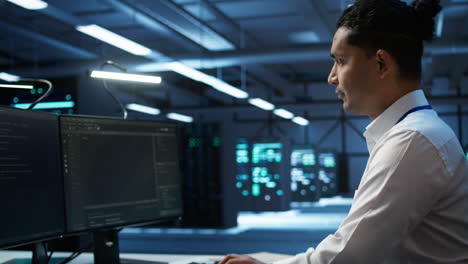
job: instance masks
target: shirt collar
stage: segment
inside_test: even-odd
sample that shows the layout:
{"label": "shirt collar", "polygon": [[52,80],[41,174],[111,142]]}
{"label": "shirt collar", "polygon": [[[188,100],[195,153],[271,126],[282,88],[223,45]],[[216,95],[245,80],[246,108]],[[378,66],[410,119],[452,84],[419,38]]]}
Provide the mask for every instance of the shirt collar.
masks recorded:
{"label": "shirt collar", "polygon": [[391,129],[402,116],[411,109],[418,106],[427,105],[428,102],[422,90],[418,89],[409,93],[405,95],[400,98],[389,107],[366,127],[364,134],[368,142],[369,148],[369,152],[373,146],[387,131]]}

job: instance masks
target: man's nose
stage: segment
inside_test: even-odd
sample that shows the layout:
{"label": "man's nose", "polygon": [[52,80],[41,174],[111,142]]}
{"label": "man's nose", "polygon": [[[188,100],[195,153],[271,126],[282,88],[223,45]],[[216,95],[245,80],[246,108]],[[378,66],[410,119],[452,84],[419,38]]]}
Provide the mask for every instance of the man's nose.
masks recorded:
{"label": "man's nose", "polygon": [[338,85],[338,78],[336,73],[335,64],[332,68],[328,77],[328,83],[332,85]]}

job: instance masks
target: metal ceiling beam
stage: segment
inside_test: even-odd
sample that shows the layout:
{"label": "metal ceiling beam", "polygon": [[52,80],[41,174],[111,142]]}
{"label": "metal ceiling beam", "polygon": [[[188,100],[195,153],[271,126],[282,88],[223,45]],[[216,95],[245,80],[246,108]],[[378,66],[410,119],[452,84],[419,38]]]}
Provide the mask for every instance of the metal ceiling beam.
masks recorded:
{"label": "metal ceiling beam", "polygon": [[29,30],[21,27],[0,21],[0,27],[3,31],[7,31],[15,35],[35,41],[43,43],[56,49],[63,51],[76,57],[82,59],[93,59],[97,58],[97,55],[88,51],[69,44],[35,32]]}
{"label": "metal ceiling beam", "polygon": [[[228,67],[253,64],[273,64],[286,63],[309,62],[317,62],[331,60],[329,55],[331,44],[318,44],[292,48],[272,49],[244,50],[219,52],[201,55],[197,54],[175,54],[171,56],[173,59],[181,61],[186,64],[195,68],[206,69],[221,67]],[[439,43],[430,44],[426,46],[424,56],[454,55],[459,54],[468,54],[468,43],[455,43],[451,44]],[[161,65],[157,64],[139,65],[136,70],[145,71],[161,71]]]}
{"label": "metal ceiling beam", "polygon": [[[239,104],[234,106],[230,105],[214,107],[184,107],[172,108],[171,110],[183,114],[193,114],[193,115],[214,113],[212,112],[215,111],[224,115],[231,115],[243,111],[262,111],[253,107],[248,104]],[[318,105],[328,106],[336,110],[336,113],[332,112],[326,113],[331,117],[341,115],[342,103],[340,100],[316,100],[312,102],[296,102],[277,104],[277,107],[285,108],[295,113],[299,114],[312,109],[316,109]],[[468,105],[468,96],[428,96],[428,101],[437,108],[437,105]],[[368,117],[350,114],[346,114],[347,117],[353,117],[366,118]],[[439,113],[443,115],[444,111]]]}
{"label": "metal ceiling beam", "polygon": [[52,6],[49,4],[47,8],[37,10],[37,12],[39,12],[43,14],[53,18],[62,23],[65,23],[72,26],[76,26],[82,24],[82,21],[78,18]]}
{"label": "metal ceiling beam", "polygon": [[120,3],[135,10],[136,12],[143,13],[160,23],[173,30],[208,50],[230,50],[235,47],[220,34],[203,22],[196,19],[193,16],[183,9],[169,0],[151,1],[147,1],[147,3],[151,3],[151,6],[146,6],[140,2],[136,1],[131,2],[123,0],[112,0],[108,2],[113,4]]}
{"label": "metal ceiling beam", "polygon": [[106,0],[104,1],[114,8],[120,11],[133,19],[138,23],[143,26],[147,29],[151,31],[159,34],[162,32],[166,32],[167,36],[173,39],[174,42],[180,43],[190,49],[201,50],[204,49],[197,44],[191,41],[187,38],[181,34],[157,20],[157,18],[148,13],[141,9],[136,6],[132,6],[125,1],[117,0]]}
{"label": "metal ceiling beam", "polygon": [[318,36],[325,36],[325,39],[320,39],[320,42],[327,42],[331,41],[333,36],[334,32],[329,26],[326,22],[322,12],[318,12],[320,11],[318,4],[318,1],[308,0],[294,0],[293,2],[296,6],[298,11],[306,20],[309,24],[309,27],[316,32]]}

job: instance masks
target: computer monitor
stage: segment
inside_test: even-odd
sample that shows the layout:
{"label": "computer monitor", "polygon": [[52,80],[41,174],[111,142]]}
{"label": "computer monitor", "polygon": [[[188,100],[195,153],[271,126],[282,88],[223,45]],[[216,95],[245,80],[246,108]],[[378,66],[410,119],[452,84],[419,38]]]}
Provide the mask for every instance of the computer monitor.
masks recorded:
{"label": "computer monitor", "polygon": [[[182,215],[181,179],[179,173],[178,147],[175,124],[147,121],[139,121],[83,116],[60,116],[60,124],[64,173],[64,181],[68,232],[92,231],[94,235],[95,251],[95,263],[119,263],[118,250],[117,228],[176,218]],[[115,246],[109,248],[109,243]]]}
{"label": "computer monitor", "polygon": [[[65,230],[65,224],[63,194],[63,186],[61,174],[60,147],[58,124],[58,117],[53,114],[31,110],[24,110],[5,107],[0,107],[0,199],[2,203],[1,209],[3,213],[0,219],[0,248],[4,248],[41,241],[62,235]],[[38,250],[44,251],[40,246]]]}

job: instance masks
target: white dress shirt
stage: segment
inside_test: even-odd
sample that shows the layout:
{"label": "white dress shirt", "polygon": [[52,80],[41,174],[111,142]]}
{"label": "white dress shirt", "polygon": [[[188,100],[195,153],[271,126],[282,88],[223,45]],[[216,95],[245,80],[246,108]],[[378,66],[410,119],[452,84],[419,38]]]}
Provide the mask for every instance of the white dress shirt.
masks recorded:
{"label": "white dress shirt", "polygon": [[315,249],[311,248],[305,252],[294,257],[290,263],[299,264],[323,264],[327,263],[366,264],[381,263],[390,264],[413,263],[468,263],[468,164],[456,135],[438,116],[434,110],[429,109],[412,112],[396,125],[398,120],[411,109],[417,106],[429,105],[422,90],[416,90],[404,96],[398,100],[367,126],[364,135],[366,139],[370,156],[348,216],[344,220],[336,232],[323,240]]}

